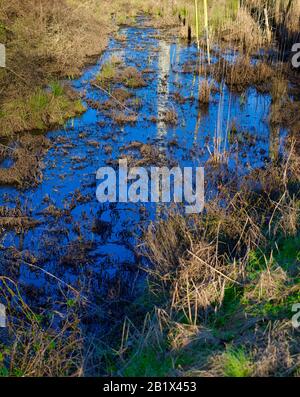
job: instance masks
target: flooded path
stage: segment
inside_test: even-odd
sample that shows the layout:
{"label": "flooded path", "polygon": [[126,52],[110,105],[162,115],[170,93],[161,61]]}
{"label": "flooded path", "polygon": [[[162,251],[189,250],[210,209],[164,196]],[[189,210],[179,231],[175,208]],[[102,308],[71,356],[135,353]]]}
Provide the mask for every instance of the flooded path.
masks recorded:
{"label": "flooded path", "polygon": [[[216,135],[220,138],[218,144],[220,151],[228,153],[228,167],[234,171],[245,172],[264,165],[269,158],[276,157],[283,146],[284,131],[271,131],[268,121],[271,102],[270,95],[258,93],[254,88],[248,89],[245,94],[233,94],[227,88],[216,83],[209,106],[199,106],[198,99],[199,76],[189,72],[187,66],[196,62],[199,55],[195,45],[188,46],[176,40],[165,40],[158,35],[158,31],[144,25],[141,18],[136,27],[123,27],[116,38],[111,39],[107,50],[96,65],[87,69],[80,79],[72,83],[75,89],[84,94],[87,111],[80,117],[67,123],[64,129],[49,132],[47,136],[53,144],[44,160],[45,165],[43,181],[38,187],[24,191],[6,187],[0,188],[0,205],[14,208],[17,203],[27,215],[38,221],[38,226],[24,233],[7,232],[2,239],[1,274],[16,275],[27,296],[28,302],[43,307],[49,307],[60,295],[65,285],[47,275],[46,271],[85,294],[96,305],[99,294],[106,299],[117,300],[137,278],[137,265],[140,261],[134,249],[141,228],[159,215],[155,205],[113,204],[99,204],[96,199],[96,172],[99,167],[106,166],[125,156],[132,160],[141,159],[148,153],[148,165],[157,165],[153,156],[181,166],[204,166],[214,151]],[[127,88],[132,94],[130,105],[136,105],[137,123],[117,123],[111,117],[111,109],[105,111],[93,105],[111,99],[106,93],[91,84],[103,64],[113,57],[120,59],[123,65],[136,67],[142,74],[147,86],[135,89]],[[233,123],[237,126],[238,138],[233,140],[229,132]],[[166,119],[166,112],[178,115],[176,123]],[[144,143],[144,153],[139,145]],[[233,54],[227,54],[229,60]]]}

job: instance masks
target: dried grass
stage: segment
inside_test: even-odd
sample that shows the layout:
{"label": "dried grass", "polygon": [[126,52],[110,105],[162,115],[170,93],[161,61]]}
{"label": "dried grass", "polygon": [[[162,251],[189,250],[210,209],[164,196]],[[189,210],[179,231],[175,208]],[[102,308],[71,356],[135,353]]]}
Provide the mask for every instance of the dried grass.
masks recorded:
{"label": "dried grass", "polygon": [[233,21],[229,21],[221,32],[220,35],[221,39],[232,44],[237,44],[244,48],[247,52],[260,47],[265,43],[265,37],[264,33],[257,22],[255,21],[246,8],[239,8],[236,19]]}
{"label": "dried grass", "polygon": [[256,87],[258,90],[263,92],[271,89],[271,85],[270,83],[275,73],[271,66],[266,63],[261,61],[253,65],[250,61],[249,57],[240,56],[232,65],[223,59],[217,64],[212,66],[211,70],[213,75],[217,81],[221,81],[224,79],[227,85],[233,90],[239,92],[244,91],[247,87],[252,86]]}
{"label": "dried grass", "polygon": [[209,104],[210,100],[211,91],[211,87],[208,81],[206,80],[202,82],[199,89],[199,95],[198,99],[199,103],[205,104]]}
{"label": "dried grass", "polygon": [[43,176],[42,171],[43,167],[42,158],[45,153],[49,148],[50,144],[48,140],[42,136],[23,135],[20,139],[17,147],[9,151],[13,161],[12,167],[6,168],[0,168],[0,183],[3,185],[14,185],[20,188],[27,188],[28,186],[37,185],[41,181]]}
{"label": "dried grass", "polygon": [[2,360],[6,365],[7,376],[42,377],[82,376],[83,372],[83,360],[82,349],[83,343],[78,325],[79,321],[76,311],[70,312],[64,318],[59,320],[60,327],[54,325],[54,314],[48,322],[41,312],[39,315],[34,313],[24,301],[16,284],[11,280],[5,277],[0,276],[0,288],[2,300],[5,304],[8,316],[8,325],[10,345],[2,352]]}

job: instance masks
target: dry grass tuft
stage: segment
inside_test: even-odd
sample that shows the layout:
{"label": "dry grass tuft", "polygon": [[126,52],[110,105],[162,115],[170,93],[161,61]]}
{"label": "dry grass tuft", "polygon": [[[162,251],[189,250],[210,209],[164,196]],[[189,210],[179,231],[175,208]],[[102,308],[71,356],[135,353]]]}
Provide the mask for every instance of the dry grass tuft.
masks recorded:
{"label": "dry grass tuft", "polygon": [[199,103],[205,104],[209,104],[210,100],[211,91],[211,87],[208,81],[206,80],[202,82],[199,89],[199,95],[198,99]]}
{"label": "dry grass tuft", "polygon": [[257,22],[255,21],[246,8],[239,8],[235,21],[229,21],[225,26],[220,35],[223,40],[232,44],[237,44],[241,46],[248,51],[261,47],[265,41],[265,37],[264,33]]}
{"label": "dry grass tuft", "polygon": [[1,234],[8,230],[14,230],[18,234],[25,233],[23,232],[38,225],[40,223],[29,216],[25,214],[19,206],[17,206],[14,208],[10,208],[2,206],[0,209],[0,234]]}
{"label": "dry grass tuft", "polygon": [[268,267],[268,268],[260,273],[258,278],[257,283],[254,287],[245,297],[251,301],[259,302],[264,301],[270,301],[282,298],[282,294],[285,289],[285,285],[288,279],[286,272],[280,267],[273,266],[273,268]]}
{"label": "dry grass tuft", "polygon": [[231,64],[224,60],[222,60],[211,68],[213,76],[219,81],[225,80],[226,84],[233,90],[239,92],[244,91],[247,87],[252,86],[256,87],[258,90],[263,92],[271,88],[270,82],[274,75],[274,71],[271,66],[261,61],[253,65],[250,61],[250,57],[238,57],[235,63]]}
{"label": "dry grass tuft", "polygon": [[[73,376],[82,376],[83,372],[82,340],[79,327],[78,328],[79,321],[76,311],[71,311],[62,319],[55,319],[54,313],[50,320],[40,312],[39,316],[32,311],[22,298],[16,283],[5,277],[0,276],[0,288],[2,300],[7,308],[8,321],[8,343],[2,354],[0,362],[1,371],[7,376],[14,377],[50,377]],[[14,302],[13,306],[10,302]]]}
{"label": "dry grass tuft", "polygon": [[120,78],[123,82],[126,87],[135,89],[138,88],[145,87],[147,84],[143,78],[141,72],[140,72],[134,67],[126,67],[121,73]]}
{"label": "dry grass tuft", "polygon": [[276,376],[290,376],[296,369],[300,367],[300,358],[299,353],[293,355],[293,351],[295,348],[295,341],[295,333],[296,331],[292,329],[290,323],[286,321],[275,323],[269,323],[268,335],[269,335],[267,343],[259,341],[258,346],[253,346],[254,358],[254,369],[253,376],[260,377]]}
{"label": "dry grass tuft", "polygon": [[137,115],[135,114],[127,114],[124,112],[116,111],[114,112],[113,113],[111,117],[114,122],[115,123],[120,125],[129,124],[135,124],[137,121]]}
{"label": "dry grass tuft", "polygon": [[49,149],[50,145],[48,140],[42,136],[23,135],[20,139],[17,147],[11,151],[10,155],[12,159],[13,163],[10,168],[0,168],[0,183],[3,185],[14,185],[20,188],[27,188],[28,186],[37,185],[41,181],[43,176],[42,171],[43,168],[42,159],[43,154]]}
{"label": "dry grass tuft", "polygon": [[172,126],[176,126],[178,123],[178,115],[175,109],[170,109],[172,108],[165,110],[162,115],[162,121],[167,124]]}

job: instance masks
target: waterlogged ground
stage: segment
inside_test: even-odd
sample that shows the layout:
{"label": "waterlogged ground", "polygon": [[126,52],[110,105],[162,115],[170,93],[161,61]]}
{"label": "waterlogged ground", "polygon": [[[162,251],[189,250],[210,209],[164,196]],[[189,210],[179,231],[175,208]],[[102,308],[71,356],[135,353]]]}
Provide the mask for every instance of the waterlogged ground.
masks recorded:
{"label": "waterlogged ground", "polygon": [[[249,88],[245,94],[235,94],[216,83],[209,106],[199,106],[197,99],[198,95],[199,77],[189,70],[188,66],[194,63],[199,55],[195,45],[188,46],[176,40],[164,40],[157,30],[146,27],[141,19],[136,27],[122,27],[117,40],[112,38],[106,52],[95,66],[88,68],[80,79],[74,82],[73,86],[84,95],[87,110],[80,118],[71,121],[62,129],[47,133],[52,145],[44,160],[45,167],[43,181],[38,187],[23,191],[6,187],[0,188],[0,205],[11,207],[20,206],[23,212],[37,221],[39,225],[24,233],[6,232],[2,240],[1,273],[16,276],[27,295],[27,302],[47,307],[64,295],[71,296],[74,292],[67,288],[65,282],[81,292],[97,305],[100,294],[102,299],[115,300],[128,294],[128,285],[133,290],[138,279],[137,264],[141,262],[134,248],[141,230],[148,222],[160,216],[158,207],[154,205],[118,204],[99,204],[96,198],[96,172],[99,167],[114,165],[119,158],[127,156],[129,164],[155,165],[205,166],[214,150],[216,133],[219,137],[219,151],[228,153],[228,166],[233,172],[244,173],[261,166],[271,158],[277,157],[283,147],[285,131],[270,129],[268,119],[271,102],[269,95],[259,93],[253,88]],[[129,90],[133,95],[127,107],[134,105],[137,116],[137,123],[116,123],[111,117],[115,109],[104,110],[95,104],[100,104],[110,99],[108,95],[91,84],[102,65],[113,56],[119,58],[124,66],[133,66],[140,71],[146,83],[145,87]],[[165,118],[170,111],[177,114],[177,124]],[[236,126],[234,138],[230,132],[232,124]],[[228,52],[226,59],[233,60],[235,56]],[[208,199],[213,192],[208,188],[206,194]],[[110,91],[123,85],[118,82]],[[214,54],[213,62],[218,61]]]}

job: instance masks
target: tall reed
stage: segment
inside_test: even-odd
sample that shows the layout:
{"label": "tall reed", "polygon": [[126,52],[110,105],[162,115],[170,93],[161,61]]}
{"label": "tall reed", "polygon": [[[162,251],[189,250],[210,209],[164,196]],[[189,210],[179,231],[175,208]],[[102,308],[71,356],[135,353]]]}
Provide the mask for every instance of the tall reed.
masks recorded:
{"label": "tall reed", "polygon": [[199,23],[198,6],[198,0],[195,0],[195,23],[196,37],[198,50],[200,49],[199,32]]}
{"label": "tall reed", "polygon": [[210,64],[210,45],[209,32],[208,15],[208,11],[207,0],[203,0],[204,10],[204,25],[206,34],[207,52],[208,63]]}

